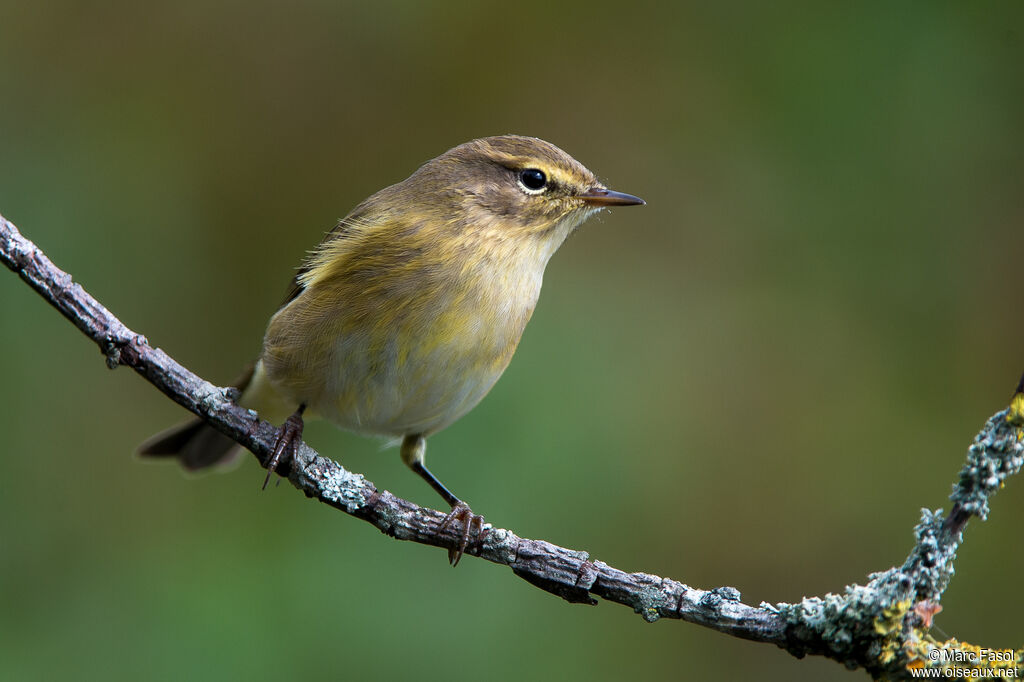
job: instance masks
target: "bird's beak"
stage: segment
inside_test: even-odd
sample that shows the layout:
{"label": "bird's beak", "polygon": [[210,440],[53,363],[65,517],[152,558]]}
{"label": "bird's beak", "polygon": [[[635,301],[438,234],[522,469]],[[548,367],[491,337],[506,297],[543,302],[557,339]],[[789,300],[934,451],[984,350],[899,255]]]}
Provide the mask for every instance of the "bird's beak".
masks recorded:
{"label": "bird's beak", "polygon": [[578,195],[580,199],[582,199],[588,204],[599,207],[612,206],[645,205],[646,203],[643,199],[632,195],[614,191],[601,187],[595,187],[582,194]]}

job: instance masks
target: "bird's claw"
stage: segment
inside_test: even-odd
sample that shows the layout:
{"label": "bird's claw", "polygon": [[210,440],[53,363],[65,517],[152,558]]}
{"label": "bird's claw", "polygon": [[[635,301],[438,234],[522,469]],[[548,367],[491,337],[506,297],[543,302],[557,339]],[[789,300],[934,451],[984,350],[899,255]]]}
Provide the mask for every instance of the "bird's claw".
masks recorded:
{"label": "bird's claw", "polygon": [[281,462],[293,457],[301,440],[304,423],[300,411],[289,417],[279,429],[273,452],[267,464],[267,474],[262,487],[265,491],[271,477]]}
{"label": "bird's claw", "polygon": [[456,521],[462,523],[462,529],[459,535],[458,544],[447,551],[450,564],[454,567],[458,564],[469,544],[471,534],[475,535],[476,543],[482,543],[490,530],[484,527],[484,517],[474,513],[466,503],[459,501],[452,508],[439,525],[438,532],[443,534]]}

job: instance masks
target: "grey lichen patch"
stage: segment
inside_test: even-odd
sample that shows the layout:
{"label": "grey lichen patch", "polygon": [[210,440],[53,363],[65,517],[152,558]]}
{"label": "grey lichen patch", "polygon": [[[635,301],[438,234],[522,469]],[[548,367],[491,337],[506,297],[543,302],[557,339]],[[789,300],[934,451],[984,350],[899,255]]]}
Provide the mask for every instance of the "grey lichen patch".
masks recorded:
{"label": "grey lichen patch", "polygon": [[499,563],[510,565],[515,562],[519,540],[518,536],[511,532],[505,529],[492,529],[487,534],[484,544],[484,553],[487,553],[495,557]]}
{"label": "grey lichen patch", "polygon": [[666,606],[667,602],[667,598],[665,592],[658,586],[648,585],[641,589],[638,594],[634,607],[635,612],[641,615],[645,621],[652,623],[657,621],[660,617],[660,609]]}
{"label": "grey lichen patch", "polygon": [[373,488],[362,475],[351,472],[331,460],[322,457],[303,443],[295,455],[295,464],[292,468],[292,476],[303,490],[314,491],[323,500],[344,508],[347,512],[352,513],[364,505],[369,496],[373,493]]}
{"label": "grey lichen patch", "polygon": [[197,405],[203,414],[210,414],[220,409],[224,406],[225,402],[230,400],[227,395],[227,389],[216,386],[208,382],[203,382],[194,387],[193,393],[193,397]]}
{"label": "grey lichen patch", "polygon": [[737,588],[728,586],[722,586],[712,590],[713,593],[719,596],[722,600],[733,602],[739,602],[741,599],[741,592]]}
{"label": "grey lichen patch", "polygon": [[716,610],[720,607],[723,601],[723,597],[714,591],[708,591],[703,593],[698,602],[699,606],[705,609]]}
{"label": "grey lichen patch", "polygon": [[1019,472],[1024,462],[1024,442],[1019,437],[1019,429],[1015,427],[1009,411],[1005,410],[991,417],[968,450],[967,460],[959,475],[959,479],[950,498],[965,511],[986,520],[989,510],[988,500],[1002,485],[1006,478]]}
{"label": "grey lichen patch", "polygon": [[690,590],[689,599],[697,607],[713,617],[717,616],[722,610],[732,604],[740,603],[741,594],[738,589],[728,586],[722,586],[707,591],[699,590]]}
{"label": "grey lichen patch", "polygon": [[955,538],[946,538],[943,529],[944,519],[940,510],[921,509],[922,519],[914,528],[916,543],[901,570],[901,574],[913,582],[915,600],[928,599],[938,599],[945,590],[955,571],[953,564],[960,539],[959,535]]}
{"label": "grey lichen patch", "polygon": [[830,593],[822,597],[808,597],[796,604],[778,604],[778,611],[787,624],[791,643],[790,648],[796,653],[822,652],[852,667],[865,664],[864,651],[881,649],[876,623],[893,603],[908,603],[909,581],[894,568],[886,572],[873,574],[868,585],[852,585],[847,587],[843,595]]}

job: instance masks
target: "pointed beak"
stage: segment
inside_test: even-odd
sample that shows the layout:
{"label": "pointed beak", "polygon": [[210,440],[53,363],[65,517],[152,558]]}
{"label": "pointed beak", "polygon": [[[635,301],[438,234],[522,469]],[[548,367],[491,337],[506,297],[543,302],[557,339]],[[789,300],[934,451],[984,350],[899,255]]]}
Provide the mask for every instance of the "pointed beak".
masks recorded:
{"label": "pointed beak", "polygon": [[640,205],[645,205],[646,203],[643,199],[632,195],[614,191],[601,187],[595,187],[582,194],[578,195],[580,199],[583,199],[587,204],[598,207]]}

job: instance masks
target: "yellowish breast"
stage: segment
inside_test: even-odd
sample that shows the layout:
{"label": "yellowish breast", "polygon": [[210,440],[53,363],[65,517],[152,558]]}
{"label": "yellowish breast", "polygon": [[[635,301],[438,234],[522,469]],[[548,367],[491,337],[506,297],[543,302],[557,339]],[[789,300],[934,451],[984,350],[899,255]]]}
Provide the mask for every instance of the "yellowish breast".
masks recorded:
{"label": "yellowish breast", "polygon": [[437,432],[466,413],[484,397],[508,365],[537,301],[547,258],[499,241],[477,249],[472,258],[439,249],[401,250],[383,245],[381,252],[355,252],[348,267],[340,267],[330,276],[317,279],[270,321],[260,362],[272,388],[287,401],[306,404],[310,410],[346,429],[362,433],[394,436]]}

